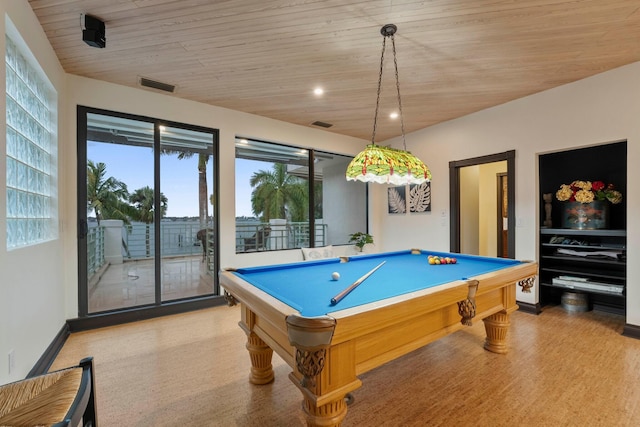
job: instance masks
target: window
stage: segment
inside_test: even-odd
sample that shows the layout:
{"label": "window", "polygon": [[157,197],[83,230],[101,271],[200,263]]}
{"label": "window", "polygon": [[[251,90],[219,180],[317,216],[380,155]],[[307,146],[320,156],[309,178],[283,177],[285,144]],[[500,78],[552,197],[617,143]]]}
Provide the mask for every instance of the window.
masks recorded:
{"label": "window", "polygon": [[9,250],[57,238],[57,210],[54,202],[56,194],[56,175],[55,160],[57,154],[55,120],[56,93],[28,50],[6,35],[6,161],[7,249]]}
{"label": "window", "polygon": [[358,231],[366,232],[366,210],[367,200],[366,183],[345,181],[345,172],[351,158],[347,156],[238,137],[236,141],[236,253],[345,244],[349,242],[349,235]]}

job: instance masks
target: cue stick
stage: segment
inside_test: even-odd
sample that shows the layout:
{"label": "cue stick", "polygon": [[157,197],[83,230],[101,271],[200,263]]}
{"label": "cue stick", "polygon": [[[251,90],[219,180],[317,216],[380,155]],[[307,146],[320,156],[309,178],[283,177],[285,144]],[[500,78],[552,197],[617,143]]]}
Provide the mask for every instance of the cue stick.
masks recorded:
{"label": "cue stick", "polygon": [[354,289],[359,285],[378,269],[387,262],[385,260],[378,265],[367,273],[361,277],[348,287],[337,295],[331,299],[331,305],[335,305],[340,301]]}

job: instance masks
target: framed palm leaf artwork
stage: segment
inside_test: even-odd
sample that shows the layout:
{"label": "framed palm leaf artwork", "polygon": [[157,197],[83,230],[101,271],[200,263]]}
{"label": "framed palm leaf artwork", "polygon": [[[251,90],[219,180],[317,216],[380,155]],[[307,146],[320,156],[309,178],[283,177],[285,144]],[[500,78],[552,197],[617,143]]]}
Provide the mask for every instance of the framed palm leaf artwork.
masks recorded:
{"label": "framed palm leaf artwork", "polygon": [[407,212],[406,199],[406,186],[396,186],[394,187],[390,187],[387,189],[388,201],[388,214],[404,214]]}
{"label": "framed palm leaf artwork", "polygon": [[409,194],[409,211],[412,213],[431,212],[431,193],[430,182],[428,181],[421,184],[410,185]]}

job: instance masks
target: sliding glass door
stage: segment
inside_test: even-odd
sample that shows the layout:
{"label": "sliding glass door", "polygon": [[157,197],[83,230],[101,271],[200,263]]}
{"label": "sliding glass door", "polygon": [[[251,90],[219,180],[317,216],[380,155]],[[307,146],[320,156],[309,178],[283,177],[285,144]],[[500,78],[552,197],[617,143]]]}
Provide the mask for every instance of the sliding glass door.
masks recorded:
{"label": "sliding glass door", "polygon": [[160,305],[166,302],[186,301],[217,294],[217,247],[215,218],[216,182],[214,178],[217,148],[217,134],[216,130],[80,107],[78,111],[78,145],[79,289],[80,316]]}
{"label": "sliding glass door", "polygon": [[214,208],[212,135],[204,132],[167,126],[161,126],[160,131],[160,186],[164,193],[171,194],[171,202],[174,204],[171,219],[160,223],[161,239],[164,243],[161,247],[161,299],[165,301],[213,293],[213,279],[216,273],[215,256]]}

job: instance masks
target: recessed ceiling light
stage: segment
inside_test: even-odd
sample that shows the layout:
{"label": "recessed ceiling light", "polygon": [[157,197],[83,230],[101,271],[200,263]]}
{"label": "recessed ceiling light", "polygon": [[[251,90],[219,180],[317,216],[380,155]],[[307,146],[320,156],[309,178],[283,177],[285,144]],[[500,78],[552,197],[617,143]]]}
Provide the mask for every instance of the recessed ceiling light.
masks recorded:
{"label": "recessed ceiling light", "polygon": [[398,114],[397,112],[394,112],[390,113],[389,117],[392,119],[396,119],[398,118]]}
{"label": "recessed ceiling light", "polygon": [[320,87],[318,87],[314,89],[314,93],[316,96],[320,96],[324,94],[324,90]]}

